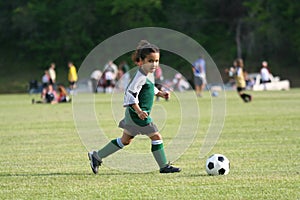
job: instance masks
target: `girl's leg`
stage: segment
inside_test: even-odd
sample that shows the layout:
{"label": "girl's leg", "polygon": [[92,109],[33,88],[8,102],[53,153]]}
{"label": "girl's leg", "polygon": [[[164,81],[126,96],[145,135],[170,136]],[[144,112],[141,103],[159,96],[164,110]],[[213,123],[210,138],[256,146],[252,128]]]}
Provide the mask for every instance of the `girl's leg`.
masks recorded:
{"label": "girl's leg", "polygon": [[131,144],[130,143],[134,137],[129,135],[125,129],[121,138],[117,138],[113,140],[112,140],[105,146],[97,152],[99,157],[102,159],[112,154],[121,149],[125,146],[129,144]]}
{"label": "girl's leg", "polygon": [[151,150],[154,157],[160,168],[164,168],[168,164],[165,153],[163,144],[162,135],[161,137],[160,133],[156,132],[150,138],[152,142],[152,146]]}
{"label": "girl's leg", "polygon": [[201,91],[200,87],[202,86],[196,85],[195,86],[196,95],[198,96],[201,96]]}
{"label": "girl's leg", "polygon": [[245,102],[250,102],[252,100],[252,96],[243,92],[244,88],[237,88],[237,91],[239,95],[243,100]]}
{"label": "girl's leg", "polygon": [[180,172],[181,170],[182,169],[178,168],[172,166],[168,164],[165,153],[163,144],[162,137],[159,132],[155,132],[150,138],[152,142],[152,146],[151,150],[154,157],[160,168],[160,173],[169,173]]}
{"label": "girl's leg", "polygon": [[91,167],[93,172],[96,174],[98,173],[98,169],[102,162],[102,159],[112,154],[121,149],[126,145],[127,145],[132,141],[133,137],[126,133],[126,131],[125,129],[121,138],[118,138],[111,141],[105,146],[97,152],[98,151],[93,151],[88,153],[89,160],[91,161],[90,164]]}

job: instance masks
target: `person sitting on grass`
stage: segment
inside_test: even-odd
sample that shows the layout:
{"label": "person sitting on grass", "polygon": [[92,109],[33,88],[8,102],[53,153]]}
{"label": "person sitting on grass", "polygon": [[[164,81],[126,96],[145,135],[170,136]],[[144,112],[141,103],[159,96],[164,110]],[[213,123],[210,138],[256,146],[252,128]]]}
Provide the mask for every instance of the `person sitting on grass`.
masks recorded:
{"label": "person sitting on grass", "polygon": [[58,94],[57,100],[59,103],[70,102],[71,100],[64,86],[63,85],[59,85],[58,88],[59,96]]}
{"label": "person sitting on grass", "polygon": [[52,84],[48,84],[44,90],[42,92],[41,96],[42,100],[38,101],[35,101],[35,99],[32,99],[32,103],[34,104],[35,103],[48,103],[53,104],[58,103],[57,98],[57,94],[55,90],[54,91],[53,86]]}

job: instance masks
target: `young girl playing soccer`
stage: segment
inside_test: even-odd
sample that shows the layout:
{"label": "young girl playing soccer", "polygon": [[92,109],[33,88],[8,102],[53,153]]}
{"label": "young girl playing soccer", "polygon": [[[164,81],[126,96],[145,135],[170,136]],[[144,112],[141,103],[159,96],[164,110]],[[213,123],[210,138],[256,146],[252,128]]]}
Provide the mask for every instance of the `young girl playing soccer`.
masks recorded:
{"label": "young girl playing soccer", "polygon": [[89,152],[88,155],[93,173],[98,174],[98,169],[102,162],[102,159],[114,153],[130,143],[136,135],[141,134],[147,135],[151,139],[152,145],[151,151],[160,169],[160,173],[170,173],[179,172],[182,170],[168,164],[164,149],[162,137],[156,126],[152,121],[152,118],[149,116],[152,108],[154,95],[168,99],[170,93],[161,91],[155,88],[153,80],[150,80],[147,75],[154,72],[159,65],[160,51],[156,46],[142,39],[133,55],[133,60],[139,67],[135,75],[129,84],[125,92],[124,103],[124,107],[126,107],[125,115],[124,119],[119,122],[119,127],[123,129],[123,134],[121,138],[117,138],[109,142],[108,144],[98,151]]}
{"label": "young girl playing soccer", "polygon": [[232,73],[236,81],[237,87],[237,91],[239,95],[243,100],[246,103],[251,101],[252,100],[252,96],[248,94],[247,95],[244,91],[246,88],[246,83],[244,75],[244,71],[243,70],[244,66],[243,59],[239,58],[234,61],[235,69],[233,69]]}

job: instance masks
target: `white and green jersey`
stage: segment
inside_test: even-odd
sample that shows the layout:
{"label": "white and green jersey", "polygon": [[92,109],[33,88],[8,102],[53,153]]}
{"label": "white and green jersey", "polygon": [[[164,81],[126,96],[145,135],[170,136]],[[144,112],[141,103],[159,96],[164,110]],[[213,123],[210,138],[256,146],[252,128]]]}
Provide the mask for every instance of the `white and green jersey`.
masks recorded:
{"label": "white and green jersey", "polygon": [[131,124],[132,124],[133,121],[135,125],[144,126],[145,126],[152,122],[152,120],[150,116],[147,118],[143,120],[140,119],[137,114],[131,106],[131,105],[136,104],[138,104],[141,109],[146,112],[147,112],[149,116],[152,109],[154,95],[158,93],[158,89],[154,86],[154,78],[153,73],[146,75],[140,67],[128,85],[126,91],[125,90],[124,102],[123,106],[127,108],[125,114],[125,119],[126,123]]}

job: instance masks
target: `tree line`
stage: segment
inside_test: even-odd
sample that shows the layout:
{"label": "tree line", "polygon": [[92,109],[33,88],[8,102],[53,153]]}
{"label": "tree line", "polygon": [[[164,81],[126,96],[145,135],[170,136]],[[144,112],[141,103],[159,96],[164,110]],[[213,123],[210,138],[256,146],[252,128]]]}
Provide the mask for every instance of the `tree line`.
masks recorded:
{"label": "tree line", "polygon": [[[14,1],[0,1],[0,39],[2,52],[15,52],[15,59],[19,61],[30,61],[42,63],[49,63],[53,61],[60,63],[65,63],[69,60],[81,63],[87,54],[97,45],[109,37],[116,34],[129,29],[148,26],[161,27],[177,30],[191,37],[200,43],[212,57],[221,70],[229,66],[236,57],[241,57],[245,60],[248,71],[257,71],[262,60],[268,60],[273,72],[294,80],[293,84],[300,85],[295,74],[299,73],[298,65],[300,60],[299,56],[300,52],[300,3],[296,0],[190,0],[186,1],[180,0],[132,0],[128,1],[118,0],[66,0],[62,1],[54,0],[14,0]],[[174,61],[172,66],[176,66],[176,61]]]}

